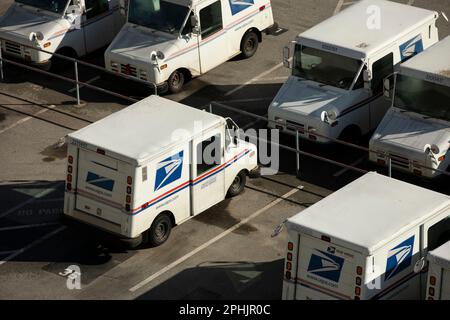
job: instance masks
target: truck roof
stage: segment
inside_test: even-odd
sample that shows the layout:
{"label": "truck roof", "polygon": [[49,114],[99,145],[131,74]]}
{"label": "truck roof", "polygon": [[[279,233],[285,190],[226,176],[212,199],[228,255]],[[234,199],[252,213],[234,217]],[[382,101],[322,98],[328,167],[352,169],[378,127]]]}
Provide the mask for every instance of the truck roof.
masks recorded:
{"label": "truck roof", "polygon": [[429,252],[428,255],[428,260],[444,268],[449,269],[450,269],[450,241],[447,242],[434,250]]}
{"label": "truck roof", "polygon": [[450,197],[436,192],[381,175],[371,171],[291,218],[287,222],[287,227],[300,233],[304,233],[319,238],[323,235],[331,237],[333,243],[369,255],[416,224],[426,219],[446,207],[450,206]]}
{"label": "truck roof", "polygon": [[[429,10],[385,0],[362,0],[357,3],[342,11],[336,15],[322,22],[300,34],[297,38],[305,45],[320,48],[322,44],[328,44],[340,49],[341,52],[356,59],[360,59],[365,58],[388,45],[390,45],[399,38],[414,30],[428,22],[437,18],[437,13]],[[367,25],[370,15],[367,10],[372,6],[380,9],[381,24],[379,29],[369,29]]]}
{"label": "truck roof", "polygon": [[151,96],[110,115],[67,136],[71,138],[105,150],[109,153],[120,156],[126,161],[138,165],[152,157],[177,144],[188,141],[194,136],[200,134],[205,130],[221,123],[225,123],[225,118],[200,110],[157,96]]}
{"label": "truck roof", "polygon": [[445,85],[450,86],[450,36],[447,37],[405,62],[400,67],[400,72],[403,74],[433,82],[440,83],[438,84],[444,83]]}

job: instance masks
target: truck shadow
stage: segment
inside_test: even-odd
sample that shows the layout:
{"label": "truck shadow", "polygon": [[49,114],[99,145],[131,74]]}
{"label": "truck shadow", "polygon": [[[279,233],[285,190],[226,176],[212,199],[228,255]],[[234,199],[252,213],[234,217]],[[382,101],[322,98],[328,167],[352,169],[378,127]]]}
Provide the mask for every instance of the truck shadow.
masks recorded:
{"label": "truck shadow", "polygon": [[220,299],[250,300],[254,299],[261,300],[280,300],[282,296],[282,279],[283,275],[284,259],[279,259],[267,262],[216,261],[202,263],[194,267],[184,270],[167,280],[159,284],[150,290],[136,298],[139,300],[150,300],[154,299],[163,300],[222,300]]}
{"label": "truck shadow", "polygon": [[[134,255],[136,251],[130,251],[107,234],[86,226],[75,224],[67,224],[63,219],[63,207],[64,181],[12,181],[0,185],[0,197],[3,201],[0,210],[0,261],[31,262],[49,262],[41,268],[48,272],[58,274],[71,265],[78,265],[83,271],[82,284],[88,284],[102,274]],[[6,268],[1,272],[8,272]]]}

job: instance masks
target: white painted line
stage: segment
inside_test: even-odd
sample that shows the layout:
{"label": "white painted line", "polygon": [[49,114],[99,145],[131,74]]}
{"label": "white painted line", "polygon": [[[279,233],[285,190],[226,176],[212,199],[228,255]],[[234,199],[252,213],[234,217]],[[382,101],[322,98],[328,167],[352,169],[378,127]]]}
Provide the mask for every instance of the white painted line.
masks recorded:
{"label": "white painted line", "polygon": [[45,223],[26,225],[21,225],[17,226],[5,227],[0,228],[0,232],[3,231],[8,231],[25,229],[41,227],[47,226],[58,225],[60,224],[56,222],[51,222],[53,223]]}
{"label": "white painted line", "polygon": [[[84,82],[87,84],[91,84],[91,83],[96,81],[100,79],[101,77],[99,76],[97,76],[87,81]],[[75,87],[71,89],[67,92],[72,93],[74,92],[78,89]],[[84,85],[80,85],[79,87],[80,89],[84,87]]]}
{"label": "white painted line", "polygon": [[162,269],[129,289],[129,291],[134,292],[138,290],[158,277],[172,269],[196,254],[206,248],[213,244],[248,222],[282,201],[288,198],[294,194],[299,191],[301,186],[293,189],[282,196],[271,202],[251,215],[232,227],[226,230],[217,236],[208,241],[194,250],[168,265]]}
{"label": "white painted line", "polygon": [[335,15],[341,11],[343,5],[345,0],[339,0],[335,9],[333,13],[333,15]]}
{"label": "white painted line", "polygon": [[[46,112],[52,109],[57,108],[55,107],[57,106],[53,105],[48,106],[48,107],[37,112],[32,116],[28,116],[19,120],[16,122],[5,128],[1,130],[0,129],[0,134],[1,134],[13,128],[30,120],[37,116]],[[1,104],[0,106],[1,108]]]}
{"label": "white painted line", "polygon": [[213,101],[211,102],[223,103],[221,104],[232,103],[236,103],[253,102],[265,101],[269,101],[273,100],[273,97],[267,97],[263,98],[257,98],[239,99],[225,100],[217,101]]}
{"label": "white painted line", "polygon": [[280,63],[270,69],[260,74],[241,85],[225,93],[224,96],[229,96],[245,87],[250,84],[262,78],[271,73],[277,69],[283,66],[283,63]]}
{"label": "white painted line", "polygon": [[18,251],[19,250],[10,250],[8,251],[0,251],[0,255],[9,255],[14,253]]}
{"label": "white painted line", "polygon": [[0,260],[0,266],[13,259],[23,253],[53,236],[67,228],[65,227],[67,226],[61,226],[61,227],[49,233],[38,239],[26,246],[16,251],[2,260]]}
{"label": "white painted line", "polygon": [[288,76],[281,76],[277,77],[263,78],[255,81],[258,82],[266,82],[277,81],[281,81],[279,80],[283,81],[288,79]]}
{"label": "white painted line", "polygon": [[[351,166],[355,167],[356,166],[361,163],[365,160],[366,160],[367,156],[363,156],[352,163]],[[340,176],[349,170],[351,170],[347,168],[343,168],[343,169],[339,171],[332,175],[335,177],[339,177]]]}
{"label": "white painted line", "polygon": [[14,207],[0,214],[0,218],[2,218],[14,212],[40,198],[44,196],[55,189],[52,189],[56,187],[62,182],[58,182],[52,186],[53,188],[47,188],[42,191],[26,201],[21,203]]}

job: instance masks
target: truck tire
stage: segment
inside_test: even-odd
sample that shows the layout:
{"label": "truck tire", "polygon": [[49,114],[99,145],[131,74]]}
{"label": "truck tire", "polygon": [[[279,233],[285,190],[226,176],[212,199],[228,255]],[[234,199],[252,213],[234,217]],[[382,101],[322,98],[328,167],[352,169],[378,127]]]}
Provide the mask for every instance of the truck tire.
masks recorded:
{"label": "truck tire", "polygon": [[243,37],[241,42],[241,46],[240,48],[242,57],[245,59],[252,57],[256,52],[259,44],[258,35],[253,31],[248,31]]}
{"label": "truck tire", "polygon": [[171,230],[172,226],[172,222],[169,216],[165,214],[162,214],[156,217],[148,231],[148,241],[152,246],[156,247],[162,245],[169,237]]}
{"label": "truck tire", "polygon": [[355,125],[350,125],[343,130],[339,137],[339,140],[350,143],[355,144],[359,144],[361,141],[362,137],[361,130]]}
{"label": "truck tire", "polygon": [[[70,66],[70,67],[73,66],[73,63],[65,59],[54,56],[51,59],[51,63],[48,69],[54,72],[58,72],[61,71]],[[77,59],[78,57],[75,51],[75,50],[66,47],[59,50],[56,53],[67,57]]]}
{"label": "truck tire", "polygon": [[228,190],[227,195],[229,197],[233,197],[239,195],[244,189],[246,182],[246,173],[243,171],[242,171],[238,173],[233,182]]}
{"label": "truck tire", "polygon": [[185,82],[185,77],[182,71],[177,70],[172,73],[168,79],[167,84],[168,82],[168,91],[173,94],[177,93],[181,91]]}

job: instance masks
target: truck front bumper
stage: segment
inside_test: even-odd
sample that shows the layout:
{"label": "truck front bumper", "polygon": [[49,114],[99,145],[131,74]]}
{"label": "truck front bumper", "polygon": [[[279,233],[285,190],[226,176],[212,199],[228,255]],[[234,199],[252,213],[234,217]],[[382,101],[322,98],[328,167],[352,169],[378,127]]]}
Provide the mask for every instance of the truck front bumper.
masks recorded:
{"label": "truck front bumper", "polygon": [[256,167],[249,171],[248,176],[249,178],[253,179],[261,177],[261,169],[259,165],[256,166]]}

